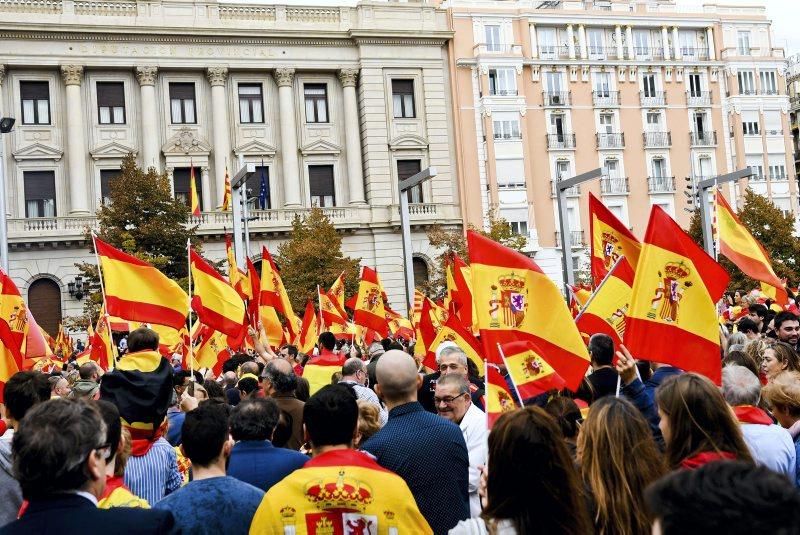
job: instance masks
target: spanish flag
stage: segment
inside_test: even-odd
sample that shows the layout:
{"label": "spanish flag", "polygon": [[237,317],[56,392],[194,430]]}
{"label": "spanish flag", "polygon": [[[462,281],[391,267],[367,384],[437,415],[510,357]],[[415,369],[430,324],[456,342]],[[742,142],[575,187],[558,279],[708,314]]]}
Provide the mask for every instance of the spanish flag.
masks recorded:
{"label": "spanish flag", "polygon": [[230,178],[228,172],[227,166],[225,167],[224,190],[224,194],[221,209],[223,211],[227,211],[231,209],[232,195],[232,191]]}
{"label": "spanish flag", "polygon": [[353,341],[357,339],[357,326],[350,322],[345,323],[347,324],[332,324],[328,327],[328,331],[335,335],[337,340],[348,340]]}
{"label": "spanish flag", "polygon": [[467,356],[476,366],[479,372],[479,376],[483,376],[485,372],[484,365],[483,350],[480,343],[459,320],[455,315],[451,314],[439,330],[436,337],[430,345],[430,350],[435,353],[437,347],[444,342],[449,341],[455,343]]}
{"label": "spanish flag", "polygon": [[344,310],[345,306],[345,283],[344,279],[345,275],[345,272],[342,272],[333,283],[328,291],[329,295],[333,298],[339,309]]}
{"label": "spanish flag", "polygon": [[192,165],[190,168],[190,191],[191,213],[194,216],[201,216],[201,210],[197,188],[194,171],[194,167]]}
{"label": "spanish flag", "polygon": [[340,372],[346,359],[345,355],[341,354],[336,354],[323,350],[320,355],[312,357],[307,363],[303,369],[302,376],[309,381],[309,391],[311,395],[315,394],[322,387],[331,383],[333,373]]}
{"label": "spanish flag", "polygon": [[388,327],[383,299],[383,290],[380,284],[376,271],[363,265],[361,274],[359,288],[354,309],[353,322],[358,325],[375,331],[384,339],[388,336]]}
{"label": "spanish flag", "polygon": [[501,375],[496,365],[492,364],[486,364],[486,376],[485,387],[486,395],[487,423],[488,429],[491,429],[500,416],[505,413],[514,411],[517,407],[516,403],[508,388],[506,381]]}
{"label": "spanish flag", "polygon": [[321,288],[318,288],[321,320],[324,326],[329,326],[336,324],[344,325],[347,321],[347,316],[342,309],[341,311],[336,301],[330,294]]}
{"label": "spanish flag", "polygon": [[286,318],[286,323],[289,330],[290,339],[294,339],[298,333],[297,326],[292,324],[292,319],[296,317],[276,265],[273,260],[271,255],[266,247],[262,247],[262,267],[260,285],[261,290],[260,297],[260,307],[272,307]]}
{"label": "spanish flag", "polygon": [[94,237],[95,248],[99,257],[106,296],[106,310],[108,314],[129,320],[170,326],[179,330],[184,324],[189,311],[188,296],[175,281],[171,280],[151,265],[131,255],[125,253]]}
{"label": "spanish flag", "polygon": [[24,369],[29,369],[35,365],[36,361],[42,359],[46,359],[50,360],[53,356],[52,350],[48,344],[46,334],[36,321],[29,309],[26,310],[28,325],[24,344],[25,352],[23,364]]}
{"label": "spanish flag", "polygon": [[636,271],[624,339],[625,346],[638,358],[674,365],[679,368],[704,374],[719,385],[721,378],[721,365],[718,324],[715,304],[722,295],[729,281],[728,273],[704,251],[659,206],[653,206],[651,212],[642,251]]}
{"label": "spanish flag", "polygon": [[472,286],[471,273],[470,268],[458,255],[453,254],[453,276],[456,292],[455,296],[456,308],[456,314],[463,325],[469,329],[474,335],[479,331],[475,319]]}
{"label": "spanish flag", "polygon": [[12,376],[23,368],[23,360],[25,353],[25,341],[29,326],[26,305],[17,287],[9,275],[0,270],[0,284],[2,284],[2,293],[0,293],[0,401],[3,397],[4,385]]}
{"label": "spanish flag", "polygon": [[387,317],[389,332],[394,338],[401,337],[409,341],[415,337],[415,332],[412,324],[410,320],[393,311],[390,314],[387,306]]}
{"label": "spanish flag", "polygon": [[212,370],[215,375],[219,375],[221,371],[223,363],[229,359],[231,354],[229,350],[228,339],[224,334],[205,325],[201,327],[198,336],[201,340],[193,352],[194,359],[196,364],[195,369],[202,368],[207,368]]}
{"label": "spanish flag", "polygon": [[591,270],[595,287],[599,285],[611,267],[620,256],[625,256],[633,269],[635,269],[638,261],[641,248],[641,244],[624,224],[598,199],[590,192],[589,201],[591,246]]}
{"label": "spanish flag", "polygon": [[310,354],[313,350],[319,337],[319,325],[312,300],[308,300],[306,306],[300,329],[300,333],[297,340],[297,346],[299,351],[306,354]]}
{"label": "spanish flag", "polygon": [[594,334],[599,333],[606,334],[612,338],[617,346],[622,342],[625,330],[627,312],[630,306],[632,288],[635,274],[624,257],[620,257],[596,290],[591,300],[575,320],[579,330],[586,340]]}
{"label": "spanish flag", "polygon": [[417,334],[415,346],[415,356],[419,357],[424,365],[431,369],[436,369],[437,365],[435,358],[435,348],[433,345],[437,333],[440,328],[438,321],[435,322],[433,308],[435,305],[427,296],[423,296],[420,317],[416,325],[415,330]]}
{"label": "spanish flag", "polygon": [[505,363],[509,374],[517,391],[519,398],[523,400],[537,396],[551,390],[560,390],[568,386],[554,368],[555,363],[548,362],[543,351],[535,344],[529,340],[523,340],[503,344],[501,348]]}
{"label": "spanish flag", "polygon": [[458,301],[457,300],[457,291],[455,287],[455,281],[453,275],[453,269],[451,264],[445,265],[445,280],[446,284],[445,289],[445,294],[443,299],[444,303],[444,306],[447,310],[452,312],[456,310]]}
{"label": "spanish flag", "polygon": [[720,252],[732,262],[746,275],[761,282],[766,293],[782,306],[788,303],[788,296],[783,283],[773,270],[769,254],[741,222],[723,196],[721,191],[717,188],[716,197],[717,206],[716,217],[720,248]]}
{"label": "spanish flag", "polygon": [[240,342],[245,332],[245,307],[241,298],[234,289],[230,287],[220,274],[194,251],[190,247],[190,258],[193,287],[192,308],[197,314],[202,323]]}
{"label": "spanish flag", "polygon": [[255,326],[258,320],[259,314],[259,306],[261,289],[260,278],[257,270],[251,259],[248,256],[246,261],[247,267],[247,275],[249,282],[250,292],[251,296],[247,304],[247,309],[250,323]]}
{"label": "spanish flag", "polygon": [[561,292],[533,260],[473,231],[468,231],[467,236],[473,281],[473,290],[480,336],[488,361],[500,364],[496,344],[528,339],[546,354],[549,362],[566,382],[567,387],[574,390],[578,387],[589,365],[589,355]]}
{"label": "spanish flag", "polygon": [[110,364],[114,362],[114,348],[112,343],[107,320],[103,309],[102,308],[95,330],[90,336],[89,342],[91,347],[90,358],[100,366],[104,371],[108,371]]}

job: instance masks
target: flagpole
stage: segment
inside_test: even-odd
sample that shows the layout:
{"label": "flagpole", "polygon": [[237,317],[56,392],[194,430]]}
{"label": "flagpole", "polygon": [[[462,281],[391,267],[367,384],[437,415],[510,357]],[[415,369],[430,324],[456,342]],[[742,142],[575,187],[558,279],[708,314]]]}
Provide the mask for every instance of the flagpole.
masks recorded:
{"label": "flagpole", "polygon": [[[513,379],[509,372],[509,376],[511,380],[512,385],[514,386],[514,390],[521,407],[524,407],[524,404],[516,384],[514,384]],[[496,344],[500,355],[503,362],[506,367],[508,374],[508,369],[509,367],[506,361],[505,356],[502,350],[500,342]]]}
{"label": "flagpole", "polygon": [[318,299],[319,315],[320,313],[319,322],[319,328],[321,334],[324,330],[324,322],[321,301],[320,286],[318,283],[317,288]]}
{"label": "flagpole", "polygon": [[91,233],[95,256],[98,269],[98,273],[100,282],[103,305],[103,314],[112,348],[112,356],[114,360],[114,367],[116,367],[118,360],[118,353],[113,339],[109,315],[107,309],[107,304],[101,265],[96,245],[96,235],[93,230]]}
{"label": "flagpole", "polygon": [[488,362],[486,358],[483,358],[485,374],[484,378],[485,384],[485,391],[487,396],[485,409],[486,421],[486,426],[487,430],[490,429],[489,404],[490,400],[488,394],[488,387],[489,383],[488,372]]}
{"label": "flagpole", "polygon": [[[190,328],[191,326],[191,312],[192,290],[191,254],[191,244],[190,239],[187,238],[187,254],[188,276],[188,295]],[[188,349],[189,362],[190,366],[191,381],[195,380],[193,372],[194,372],[193,366],[194,362],[193,351],[193,342],[190,331]]]}
{"label": "flagpole", "polygon": [[606,282],[611,276],[621,261],[626,257],[620,256],[615,262],[609,270],[604,277],[601,282],[592,293],[587,301],[578,314],[574,319],[576,323],[594,299],[595,297]]}

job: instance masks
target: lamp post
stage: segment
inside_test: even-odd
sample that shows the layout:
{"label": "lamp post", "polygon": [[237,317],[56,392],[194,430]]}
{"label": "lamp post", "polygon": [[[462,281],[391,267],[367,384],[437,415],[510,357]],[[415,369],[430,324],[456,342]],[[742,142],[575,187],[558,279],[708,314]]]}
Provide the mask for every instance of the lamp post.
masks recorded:
{"label": "lamp post", "polygon": [[10,117],[3,117],[0,121],[0,263],[7,274],[9,270],[8,245],[7,222],[6,197],[4,149],[5,143],[2,135],[11,132],[15,123],[15,119]]}
{"label": "lamp post", "polygon": [[412,310],[414,299],[414,282],[412,250],[407,191],[419,184],[437,175],[437,171],[435,167],[429,167],[399,182],[400,210],[400,218],[403,250],[405,282],[407,302],[407,311]]}
{"label": "lamp post", "polygon": [[700,213],[702,225],[704,248],[709,255],[716,259],[715,250],[713,240],[711,222],[711,215],[709,211],[707,196],[708,190],[715,186],[732,181],[736,181],[754,174],[750,167],[749,167],[726,174],[699,181],[696,186],[697,194],[699,198],[696,200]]}
{"label": "lamp post", "polygon": [[252,163],[243,164],[231,180],[232,198],[232,221],[234,241],[234,249],[236,260],[238,265],[244,265],[247,254],[245,251],[245,245],[249,240],[248,235],[243,239],[243,231],[246,231],[246,219],[248,216],[246,181],[256,174],[256,165]]}

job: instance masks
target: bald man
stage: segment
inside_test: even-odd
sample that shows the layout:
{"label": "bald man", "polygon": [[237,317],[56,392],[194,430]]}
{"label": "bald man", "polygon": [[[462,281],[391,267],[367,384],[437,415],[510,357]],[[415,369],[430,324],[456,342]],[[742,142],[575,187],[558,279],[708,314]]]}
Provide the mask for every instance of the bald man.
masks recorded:
{"label": "bald man", "polygon": [[[375,456],[379,464],[401,476],[406,482],[415,498],[417,505],[435,533],[446,533],[460,521],[470,517],[468,486],[469,457],[463,434],[457,425],[439,416],[427,412],[417,400],[417,391],[422,381],[413,358],[403,351],[391,350],[383,354],[377,363],[375,391],[389,410],[389,421],[379,432],[363,444],[362,448]],[[431,465],[431,458],[435,458],[435,466]]]}
{"label": "bald man", "polygon": [[277,358],[269,361],[265,367],[261,379],[261,384],[264,390],[276,403],[281,411],[286,414],[285,418],[291,429],[291,435],[285,444],[286,448],[296,450],[303,444],[303,412],[305,403],[296,398],[297,378],[292,365],[288,360]]}

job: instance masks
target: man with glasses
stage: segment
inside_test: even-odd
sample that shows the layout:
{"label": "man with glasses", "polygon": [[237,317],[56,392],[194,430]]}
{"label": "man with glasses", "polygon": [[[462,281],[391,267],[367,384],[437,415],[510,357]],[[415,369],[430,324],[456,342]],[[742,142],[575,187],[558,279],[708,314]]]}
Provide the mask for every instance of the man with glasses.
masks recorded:
{"label": "man with glasses", "polygon": [[488,435],[486,414],[471,401],[470,392],[470,383],[463,376],[456,374],[446,374],[439,378],[435,386],[434,404],[438,415],[451,421],[460,427],[466,443],[469,455],[469,491],[470,513],[471,517],[476,517],[480,515],[482,510],[478,490],[480,478],[479,466],[486,465],[488,452]]}
{"label": "man with glasses", "polygon": [[436,409],[433,399],[437,381],[442,375],[455,374],[465,378],[469,382],[471,401],[482,411],[484,407],[483,398],[485,393],[484,386],[476,374],[470,375],[468,358],[462,349],[452,342],[444,342],[436,349],[436,361],[438,370],[423,377],[418,396],[419,401],[427,411],[435,413]]}
{"label": "man with glasses", "polygon": [[32,408],[21,423],[13,442],[14,468],[28,506],[21,518],[0,529],[1,534],[56,533],[106,533],[110,531],[129,534],[168,533],[173,529],[174,520],[170,512],[131,508],[97,509],[97,501],[106,487],[106,464],[112,455],[112,446],[106,442],[106,426],[96,407],[85,401],[72,401],[58,398],[44,402]]}
{"label": "man with glasses", "polygon": [[362,399],[374,404],[379,410],[379,422],[382,428],[388,419],[388,411],[381,403],[374,391],[370,387],[366,363],[356,356],[347,360],[344,364],[341,371],[342,377],[339,382],[345,384],[350,385],[354,390],[358,399]]}

